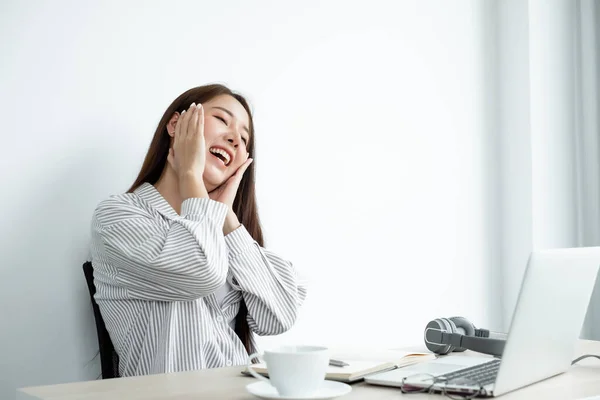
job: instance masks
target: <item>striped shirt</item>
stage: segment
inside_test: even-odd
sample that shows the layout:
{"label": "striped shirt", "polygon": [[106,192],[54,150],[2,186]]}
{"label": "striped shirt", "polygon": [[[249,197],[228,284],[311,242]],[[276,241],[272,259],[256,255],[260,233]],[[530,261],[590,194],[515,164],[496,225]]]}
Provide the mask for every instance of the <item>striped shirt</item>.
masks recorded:
{"label": "striped shirt", "polygon": [[[179,215],[150,183],[144,183],[133,192],[112,196],[101,202],[94,211],[92,222],[91,256],[97,293],[95,297],[120,360],[120,376],[129,376],[182,371],[245,364],[248,353],[233,329],[233,323],[243,297],[248,309],[247,320],[252,333],[258,335],[278,335],[292,328],[307,292],[291,263],[259,245],[250,235],[243,225],[227,235],[223,235],[223,226],[228,209],[225,204],[205,198],[191,198],[183,201]],[[251,351],[256,351],[256,342],[253,335]],[[215,295],[221,291],[221,302]]]}

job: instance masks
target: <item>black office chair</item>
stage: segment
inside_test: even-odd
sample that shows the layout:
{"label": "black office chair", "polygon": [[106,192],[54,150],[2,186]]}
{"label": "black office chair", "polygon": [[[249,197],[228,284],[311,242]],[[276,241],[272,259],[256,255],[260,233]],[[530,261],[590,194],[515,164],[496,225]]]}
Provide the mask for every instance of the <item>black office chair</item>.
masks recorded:
{"label": "black office chair", "polygon": [[115,350],[97,304],[94,298],[96,290],[93,279],[93,268],[91,262],[88,261],[83,264],[83,269],[92,302],[93,310],[96,324],[101,363],[102,379],[116,378],[120,377],[119,372],[119,357]]}

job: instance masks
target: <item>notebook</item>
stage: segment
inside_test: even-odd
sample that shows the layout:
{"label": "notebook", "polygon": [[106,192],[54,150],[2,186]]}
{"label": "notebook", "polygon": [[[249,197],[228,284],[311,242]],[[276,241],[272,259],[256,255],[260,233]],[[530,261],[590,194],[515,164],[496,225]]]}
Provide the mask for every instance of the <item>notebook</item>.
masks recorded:
{"label": "notebook", "polygon": [[[339,360],[344,362],[349,365],[340,367],[329,365],[324,379],[349,383],[360,381],[366,376],[375,373],[382,372],[410,365],[435,358],[434,353],[415,352],[411,352],[399,350],[374,351],[350,350],[352,351],[332,352],[331,359]],[[265,362],[253,364],[253,369],[261,375],[268,376],[267,368]],[[249,376],[249,373],[245,368],[242,373]]]}

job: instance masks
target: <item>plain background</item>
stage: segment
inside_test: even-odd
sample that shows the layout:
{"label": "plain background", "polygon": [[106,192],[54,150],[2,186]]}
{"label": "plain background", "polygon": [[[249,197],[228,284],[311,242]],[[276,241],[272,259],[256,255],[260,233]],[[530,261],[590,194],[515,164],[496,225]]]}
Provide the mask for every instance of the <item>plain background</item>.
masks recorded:
{"label": "plain background", "polygon": [[[107,196],[125,191],[136,177],[157,124],[172,99],[191,87],[218,81],[247,96],[254,110],[257,142],[257,192],[267,246],[288,258],[310,279],[309,294],[296,327],[282,336],[260,339],[264,346],[287,343],[379,345],[385,348],[421,344],[425,324],[433,318],[463,315],[480,327],[506,329],[528,252],[515,253],[511,270],[503,269],[500,261],[503,209],[499,147],[493,99],[498,89],[492,56],[497,50],[484,1],[371,1],[286,2],[262,1],[97,2],[3,2],[0,6],[0,71],[3,153],[2,162],[0,298],[0,398],[13,396],[16,387],[93,379],[99,374],[95,325],[81,265],[88,257],[89,221],[96,204]],[[514,176],[519,187],[506,200],[526,196],[527,178]],[[512,209],[512,228],[531,216]],[[525,116],[513,122],[516,134],[528,124]],[[513,86],[520,84],[517,70]]]}

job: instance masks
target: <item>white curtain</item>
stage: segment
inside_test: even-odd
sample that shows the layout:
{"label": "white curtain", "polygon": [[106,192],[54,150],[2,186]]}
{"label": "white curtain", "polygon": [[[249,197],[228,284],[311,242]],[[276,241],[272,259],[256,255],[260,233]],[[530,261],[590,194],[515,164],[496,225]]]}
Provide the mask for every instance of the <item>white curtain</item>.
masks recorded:
{"label": "white curtain", "polygon": [[[579,20],[579,26],[576,32],[577,45],[576,49],[576,87],[578,91],[576,97],[576,148],[578,195],[578,244],[582,246],[600,246],[600,126],[599,122],[600,104],[599,98],[600,90],[600,50],[600,30],[598,26],[600,22],[600,3],[596,0],[582,0],[577,4],[576,15]],[[590,304],[582,336],[589,339],[600,340],[600,278],[599,278]]]}
{"label": "white curtain", "polygon": [[[528,255],[532,249],[560,247],[600,246],[600,167],[598,105],[599,3],[593,0],[509,0],[493,3],[491,10],[493,27],[495,86],[495,116],[500,175],[501,252],[503,307],[503,327],[508,330]],[[582,333],[582,337],[600,339],[600,282],[596,287]]]}

